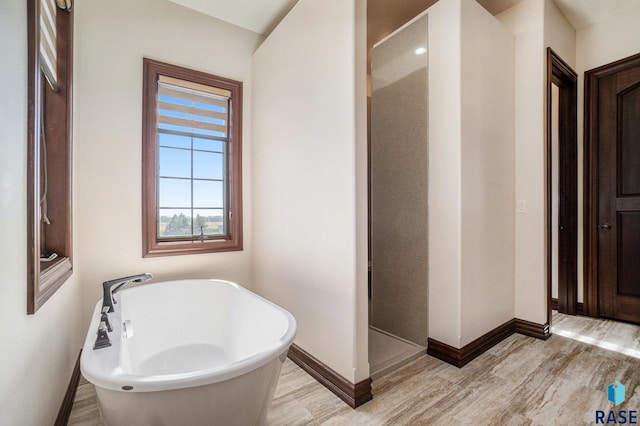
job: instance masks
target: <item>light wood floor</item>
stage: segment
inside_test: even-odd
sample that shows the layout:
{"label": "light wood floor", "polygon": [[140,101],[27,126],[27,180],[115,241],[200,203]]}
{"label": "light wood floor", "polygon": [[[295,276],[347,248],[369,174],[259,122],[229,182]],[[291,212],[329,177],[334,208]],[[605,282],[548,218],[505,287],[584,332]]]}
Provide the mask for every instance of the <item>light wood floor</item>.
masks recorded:
{"label": "light wood floor", "polygon": [[[554,335],[546,342],[516,334],[508,338],[460,370],[427,355],[373,382],[374,399],[354,411],[289,360],[285,362],[269,416],[269,425],[446,425],[457,424],[480,425],[575,425],[595,423],[595,410],[609,410],[615,407],[607,401],[606,388],[617,379],[626,386],[626,400],[615,409],[640,409],[640,327],[622,323],[553,314]],[[92,384],[83,380],[78,389],[70,425],[101,425]]]}

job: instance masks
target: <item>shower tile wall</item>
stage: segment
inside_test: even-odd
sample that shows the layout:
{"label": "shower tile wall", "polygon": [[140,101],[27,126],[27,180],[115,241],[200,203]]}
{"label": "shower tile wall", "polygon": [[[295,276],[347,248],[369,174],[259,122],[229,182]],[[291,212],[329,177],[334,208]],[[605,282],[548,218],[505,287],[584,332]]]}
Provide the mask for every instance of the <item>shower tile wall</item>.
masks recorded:
{"label": "shower tile wall", "polygon": [[371,325],[420,345],[427,345],[427,281],[428,277],[427,212],[427,53],[417,54],[415,49],[427,47],[427,17],[423,16],[373,49],[372,57],[371,152],[371,261],[372,280]]}

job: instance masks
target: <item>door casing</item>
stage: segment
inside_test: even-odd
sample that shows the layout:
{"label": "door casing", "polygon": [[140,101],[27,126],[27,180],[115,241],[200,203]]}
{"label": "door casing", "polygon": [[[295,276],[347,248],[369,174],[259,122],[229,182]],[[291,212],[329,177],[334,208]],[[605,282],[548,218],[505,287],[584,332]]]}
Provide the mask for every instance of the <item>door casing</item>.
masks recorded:
{"label": "door casing", "polygon": [[[573,315],[577,314],[577,220],[578,216],[577,205],[577,73],[550,48],[547,48],[547,123],[546,148],[546,227],[548,306],[548,321],[551,322],[552,272],[551,262],[552,250],[552,232],[558,232],[559,259],[558,266],[558,275],[563,278],[558,281],[558,311]],[[552,83],[559,87],[559,156],[559,221],[560,229],[552,230],[552,169],[551,165],[552,121]]]}

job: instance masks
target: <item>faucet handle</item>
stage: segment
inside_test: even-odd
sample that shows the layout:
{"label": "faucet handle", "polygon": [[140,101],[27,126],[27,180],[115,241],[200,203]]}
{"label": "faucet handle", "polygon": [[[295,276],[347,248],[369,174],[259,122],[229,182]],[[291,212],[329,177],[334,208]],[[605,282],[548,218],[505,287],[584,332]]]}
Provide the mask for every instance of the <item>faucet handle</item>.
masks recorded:
{"label": "faucet handle", "polygon": [[111,346],[111,342],[108,336],[106,323],[103,321],[101,321],[97,333],[97,338],[93,348],[94,350],[103,348]]}
{"label": "faucet handle", "polygon": [[108,315],[107,313],[109,309],[108,305],[107,307],[103,307],[102,310],[100,321],[101,321],[99,328],[99,330],[102,326],[104,324],[108,332],[112,332],[114,330],[113,329],[109,321]]}

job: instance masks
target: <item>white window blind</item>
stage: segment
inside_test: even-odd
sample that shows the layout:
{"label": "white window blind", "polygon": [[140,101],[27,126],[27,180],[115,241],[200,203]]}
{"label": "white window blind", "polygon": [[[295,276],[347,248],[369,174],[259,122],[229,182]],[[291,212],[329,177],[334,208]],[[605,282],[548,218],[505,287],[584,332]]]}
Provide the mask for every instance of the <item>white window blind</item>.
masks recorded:
{"label": "white window blind", "polygon": [[199,135],[216,136],[225,140],[228,136],[229,102],[231,98],[231,92],[227,90],[177,79],[160,75],[158,85],[158,107],[157,111],[158,127],[162,129],[172,130]]}
{"label": "white window blind", "polygon": [[40,0],[40,66],[48,82],[55,91],[58,91],[57,76],[57,55],[56,42],[57,38],[56,27],[56,19],[57,7],[54,0]]}

